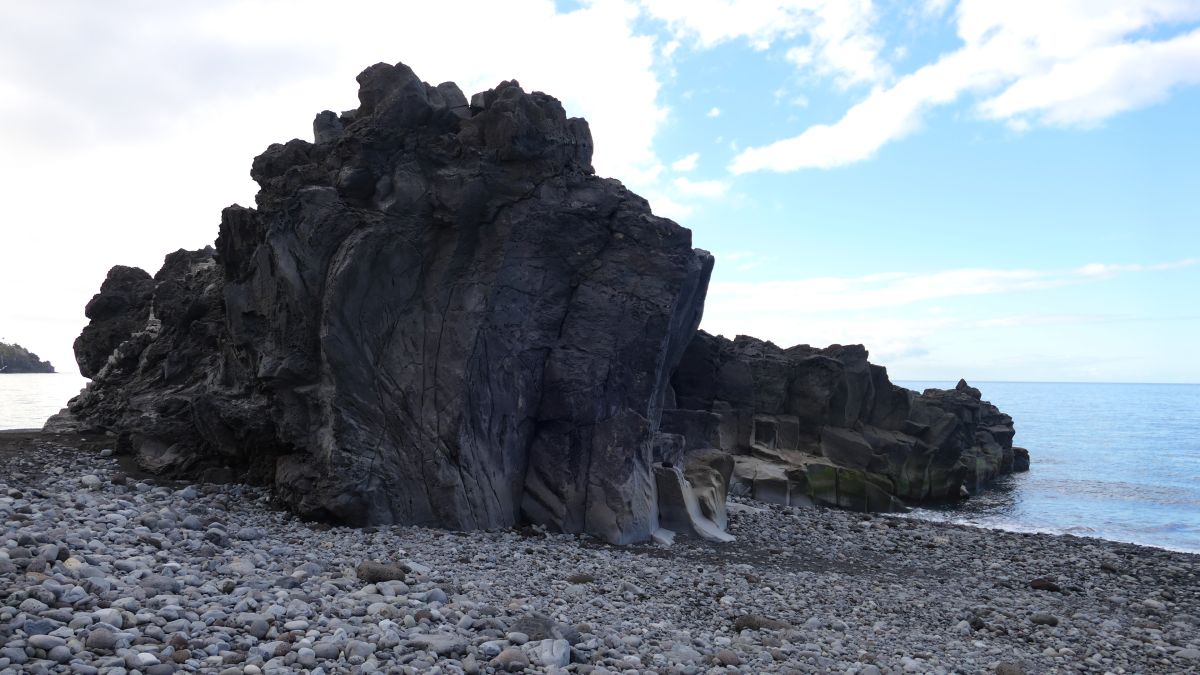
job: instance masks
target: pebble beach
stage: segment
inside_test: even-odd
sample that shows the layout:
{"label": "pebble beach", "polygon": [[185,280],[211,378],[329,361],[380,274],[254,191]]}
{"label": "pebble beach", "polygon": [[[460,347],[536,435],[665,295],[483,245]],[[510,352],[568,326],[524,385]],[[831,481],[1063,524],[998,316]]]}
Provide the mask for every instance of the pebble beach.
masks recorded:
{"label": "pebble beach", "polygon": [[667,673],[1175,673],[1200,671],[1200,555],[1071,536],[1013,533],[889,516],[775,506],[731,498],[729,545],[679,539],[671,546],[612,546],[588,537],[550,533],[537,528],[467,533],[415,527],[346,528],[299,521],[275,506],[268,491],[250,486],[164,482],[137,473],[103,447],[84,450],[71,438],[28,432],[0,432],[0,673],[222,673],[486,673],[490,672]]}

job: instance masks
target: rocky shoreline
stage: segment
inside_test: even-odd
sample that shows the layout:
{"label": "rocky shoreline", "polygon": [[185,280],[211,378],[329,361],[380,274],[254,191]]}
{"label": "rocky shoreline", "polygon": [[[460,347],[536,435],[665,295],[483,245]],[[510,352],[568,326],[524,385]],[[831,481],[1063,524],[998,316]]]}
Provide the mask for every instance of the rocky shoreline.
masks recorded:
{"label": "rocky shoreline", "polygon": [[169,253],[157,273],[116,265],[84,309],[90,321],[74,344],[77,364],[90,383],[44,430],[115,434],[114,446],[157,475],[194,479],[216,472],[241,482],[272,486],[274,496],[301,517],[358,526],[413,525],[485,530],[531,524],[620,544],[666,541],[681,533],[723,541],[727,492],[785,506],[829,505],[865,512],[903,512],[909,505],[962,499],[1000,475],[1029,468],[1029,452],[1013,446],[1014,422],[968,384],[917,393],[895,385],[862,345],[780,347],[745,335],[729,339],[698,331],[714,257],[692,245],[691,231],[653,213],[647,201],[593,170],[590,128],[552,97],[508,81],[468,98],[454,83],[426,84],[405,64],[378,64],[359,73],[359,108],[316,115],[312,140],[273,144],[252,162],[251,175],[260,187],[254,206],[225,208],[214,247]]}
{"label": "rocky shoreline", "polygon": [[992,531],[899,517],[731,500],[727,525],[738,541],[729,545],[682,539],[670,547],[609,545],[589,535],[551,534],[537,528],[460,532],[414,527],[335,528],[302,522],[271,504],[268,491],[248,486],[152,482],[93,441],[33,432],[1,432],[0,454],[0,673],[30,673],[491,672],[495,671],[624,673],[809,672],[889,673],[906,672],[1185,672],[1200,668],[1200,558],[1194,555],[1085,538]]}

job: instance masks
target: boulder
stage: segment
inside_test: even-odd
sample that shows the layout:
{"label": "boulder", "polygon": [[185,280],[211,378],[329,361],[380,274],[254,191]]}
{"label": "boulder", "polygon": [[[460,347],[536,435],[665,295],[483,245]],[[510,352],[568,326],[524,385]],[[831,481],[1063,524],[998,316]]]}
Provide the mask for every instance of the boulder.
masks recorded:
{"label": "boulder", "polygon": [[1019,472],[1028,471],[1030,467],[1030,455],[1027,449],[1020,447],[1013,447],[1013,457],[1012,472]]}
{"label": "boulder", "polygon": [[713,258],[691,247],[690,231],[652,214],[646,201],[591,169],[592,140],[585,120],[567,117],[558,100],[507,81],[468,100],[452,83],[429,86],[404,65],[377,64],[359,74],[359,108],[340,115],[323,111],[314,122],[314,143],[298,140],[273,145],[254,160],[250,173],[260,186],[255,209],[235,205],[224,210],[215,249],[173,253],[153,279],[134,271],[111,275],[99,297],[122,298],[98,311],[75,345],[82,371],[97,377],[69,408],[81,425],[120,434],[146,467],[165,474],[192,473],[214,465],[234,467],[244,479],[273,484],[282,501],[303,516],[357,525],[404,523],[467,529],[508,526],[524,520],[620,542],[644,540],[657,528],[653,455],[669,379],[698,326]]}
{"label": "boulder", "polygon": [[356,577],[365,583],[375,583],[384,581],[405,580],[408,572],[404,565],[397,563],[391,563],[369,560],[365,560],[355,568]]}

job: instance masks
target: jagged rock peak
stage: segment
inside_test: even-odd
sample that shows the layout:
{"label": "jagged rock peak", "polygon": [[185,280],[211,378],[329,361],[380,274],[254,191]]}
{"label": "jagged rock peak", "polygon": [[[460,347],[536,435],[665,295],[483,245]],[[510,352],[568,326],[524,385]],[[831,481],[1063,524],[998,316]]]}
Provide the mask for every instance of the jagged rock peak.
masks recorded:
{"label": "jagged rock peak", "polygon": [[274,144],[253,161],[251,175],[262,190],[256,198],[260,206],[300,185],[329,185],[360,202],[403,209],[410,205],[403,199],[395,201],[395,178],[379,172],[388,164],[385,151],[399,147],[451,161],[447,165],[474,159],[522,164],[528,177],[536,180],[563,173],[593,173],[591,162],[593,143],[587,122],[580,118],[568,118],[559,100],[540,92],[526,93],[515,80],[502,82],[496,88],[473,95],[470,105],[459,88],[452,81],[433,86],[421,81],[407,65],[378,63],[358,75],[360,108],[337,115],[331,111],[319,112],[314,121],[314,143],[296,139],[284,144]]}
{"label": "jagged rock peak", "polygon": [[966,394],[978,400],[982,399],[981,391],[977,388],[970,386],[965,379],[960,379],[955,387],[955,391]]}

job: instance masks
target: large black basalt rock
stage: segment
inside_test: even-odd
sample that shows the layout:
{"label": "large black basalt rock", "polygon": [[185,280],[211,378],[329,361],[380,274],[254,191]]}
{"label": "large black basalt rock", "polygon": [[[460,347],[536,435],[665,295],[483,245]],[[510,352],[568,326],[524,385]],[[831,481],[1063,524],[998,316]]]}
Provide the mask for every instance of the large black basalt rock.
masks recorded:
{"label": "large black basalt rock", "polygon": [[245,476],[271,482],[284,502],[301,514],[355,524],[413,523],[459,528],[505,527],[524,519],[617,542],[645,539],[657,527],[652,455],[669,378],[698,326],[713,259],[691,246],[690,231],[652,214],[646,201],[591,169],[592,140],[585,121],[567,117],[557,99],[508,82],[468,100],[452,83],[430,87],[403,65],[376,64],[360,74],[360,107],[340,115],[323,111],[314,124],[316,144],[299,140],[273,145],[253,161],[257,209],[233,206],[224,211],[215,250],[173,254],[151,283],[133,272],[110,273],[114,311],[98,313],[75,346],[82,368],[99,377],[70,407],[80,424],[124,434],[144,464],[162,472],[194,471],[215,464],[244,468]]}

